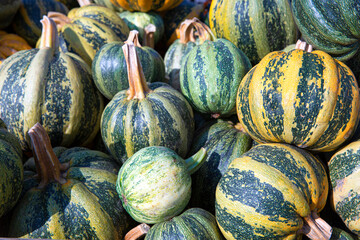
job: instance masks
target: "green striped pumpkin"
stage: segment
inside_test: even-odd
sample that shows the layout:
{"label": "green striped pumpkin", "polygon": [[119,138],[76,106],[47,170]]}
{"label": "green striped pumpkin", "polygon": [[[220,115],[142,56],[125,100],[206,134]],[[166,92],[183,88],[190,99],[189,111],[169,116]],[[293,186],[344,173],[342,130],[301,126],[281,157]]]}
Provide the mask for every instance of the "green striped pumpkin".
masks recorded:
{"label": "green striped pumpkin", "polygon": [[58,41],[55,23],[44,15],[44,27],[43,42],[48,44],[36,49],[21,51],[7,58],[0,66],[0,116],[6,124],[10,132],[14,134],[20,141],[23,150],[29,151],[30,143],[26,133],[37,121],[44,126],[50,137],[53,146],[85,145],[91,142],[99,130],[99,126],[103,105],[103,100],[93,83],[90,70],[86,63],[74,54],[66,54],[58,51]]}
{"label": "green striped pumpkin", "polygon": [[270,53],[258,64],[249,71],[240,84],[237,99],[237,107],[238,117],[246,132],[255,140],[259,142],[283,142],[293,144],[299,147],[320,151],[330,151],[334,150],[347,139],[351,137],[358,123],[359,101],[359,89],[355,78],[350,69],[343,63],[334,59],[325,52],[317,50],[312,52],[308,52],[301,49],[296,49],[286,53],[279,51]]}
{"label": "green striped pumpkin", "polygon": [[0,118],[0,185],[0,218],[11,209],[12,209],[18,200],[23,186],[23,171],[22,152],[21,147],[16,137],[7,131],[6,127],[4,122]]}
{"label": "green striped pumpkin", "polygon": [[145,236],[145,240],[164,240],[175,239],[198,240],[220,240],[224,239],[217,225],[215,217],[210,213],[200,208],[190,208],[178,216],[174,217],[170,220],[153,225]]}
{"label": "green striped pumpkin", "polygon": [[349,60],[351,58],[359,51],[360,45],[360,8],[358,0],[325,1],[313,0],[292,0],[292,7],[294,18],[303,38],[317,49],[324,51],[330,54],[335,58],[341,61]]}
{"label": "green striped pumpkin", "polygon": [[356,239],[351,236],[353,235],[351,235],[345,231],[339,228],[334,227],[332,233],[330,240],[354,240]]}
{"label": "green striped pumpkin", "polygon": [[[223,235],[228,239],[300,239],[305,232],[310,239],[329,239],[331,234],[331,227],[316,215],[325,207],[329,185],[326,171],[322,163],[309,153],[304,150],[290,145],[276,143],[274,144],[261,144],[254,147],[240,157],[233,160],[228,169],[220,180],[216,190],[216,218]],[[324,236],[314,234],[318,231],[322,232]],[[315,226],[319,225],[323,230]]]}
{"label": "green striped pumpkin", "polygon": [[116,189],[120,197],[123,206],[133,219],[138,222],[151,224],[165,221],[181,213],[189,202],[191,195],[191,174],[195,172],[201,165],[205,159],[206,155],[206,151],[202,149],[195,155],[185,160],[172,150],[168,148],[160,146],[151,146],[140,149],[125,162],[120,169],[116,185]]}
{"label": "green striped pumpkin", "polygon": [[22,0],[20,7],[17,12],[12,23],[12,27],[15,33],[20,36],[24,38],[33,48],[41,35],[42,27],[40,20],[50,11],[56,11],[65,14],[69,13],[67,7],[62,3],[55,0]]}
{"label": "green striped pumpkin", "polygon": [[359,182],[360,170],[360,141],[354,141],[333,155],[329,162],[329,171],[332,188],[332,203],[335,210],[349,229],[355,234],[360,235],[360,211],[359,207],[360,199],[360,186]]}
{"label": "green striped pumpkin", "polygon": [[[177,152],[180,156],[184,157],[189,149],[193,134],[194,126],[194,120],[192,108],[183,95],[165,83],[157,82],[146,84],[143,72],[139,62],[134,44],[130,43],[126,43],[123,47],[128,66],[128,76],[130,88],[117,93],[104,109],[101,121],[101,132],[103,140],[107,148],[115,158],[123,162],[137,151],[148,146],[165,146]],[[130,55],[126,57],[125,51]]]}
{"label": "green striped pumpkin", "polygon": [[[282,49],[288,45],[296,42],[297,36],[296,27],[288,0],[224,0],[212,0],[209,12],[209,24],[216,37],[228,39],[246,54],[253,65],[257,64],[264,56],[273,51]],[[304,10],[306,13],[310,10]]]}
{"label": "green striped pumpkin", "polygon": [[3,29],[9,26],[13,20],[14,17],[21,4],[21,0],[4,0],[0,2],[0,29]]}
{"label": "green striped pumpkin", "polygon": [[94,5],[88,5],[74,9],[66,16],[63,14],[55,12],[49,12],[48,17],[52,18],[57,23],[60,36],[64,39],[66,49],[62,49],[63,52],[69,51],[78,54],[86,62],[91,66],[92,61],[96,53],[104,44],[116,41],[125,41],[129,33],[129,29],[125,22],[118,16],[116,12],[104,6]]}
{"label": "green striped pumpkin", "polygon": [[243,133],[239,125],[235,125],[230,121],[225,121],[220,119],[215,121],[210,122],[194,133],[195,137],[192,142],[192,146],[189,152],[190,155],[195,153],[202,147],[207,150],[207,157],[205,162],[197,172],[193,174],[193,192],[191,200],[191,206],[200,207],[212,213],[215,213],[215,195],[216,187],[220,179],[227,169],[229,165],[234,159],[239,157],[244,153],[250,149],[252,141],[250,137]]}
{"label": "green striped pumpkin", "polygon": [[[204,113],[211,114],[215,117],[231,115],[236,113],[236,93],[242,79],[251,67],[250,61],[244,53],[228,40],[219,38],[217,39],[210,37],[211,40],[206,40],[193,48],[184,58],[181,63],[180,74],[180,81],[181,91],[196,111]],[[206,31],[212,36],[210,29],[203,23],[199,23],[202,27],[196,30],[199,32]]]}
{"label": "green striped pumpkin", "polygon": [[[125,58],[122,50],[123,42],[111,42],[113,43],[108,43],[102,46],[99,51],[95,54],[92,64],[92,75],[95,83],[100,92],[108,99],[112,99],[117,92],[130,88],[127,75],[127,70]],[[161,82],[165,81],[165,68],[163,59],[157,51],[152,48],[145,46],[141,46],[138,40],[138,33],[135,29],[130,32],[127,42],[128,41],[134,42],[136,49],[144,74],[145,79],[149,82],[159,81]]]}

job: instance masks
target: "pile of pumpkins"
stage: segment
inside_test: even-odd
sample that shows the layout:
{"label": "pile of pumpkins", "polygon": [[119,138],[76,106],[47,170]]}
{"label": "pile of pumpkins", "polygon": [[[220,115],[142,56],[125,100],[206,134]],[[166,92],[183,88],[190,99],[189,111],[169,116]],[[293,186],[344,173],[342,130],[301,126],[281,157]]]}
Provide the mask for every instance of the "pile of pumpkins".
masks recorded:
{"label": "pile of pumpkins", "polygon": [[188,0],[141,1],[137,0],[1,0],[0,5],[0,237],[35,239],[137,239],[156,240],[183,239],[196,240],[247,239],[360,239],[360,99],[358,81],[360,77],[360,2],[356,0],[331,1],[327,0],[215,0],[198,3]]}

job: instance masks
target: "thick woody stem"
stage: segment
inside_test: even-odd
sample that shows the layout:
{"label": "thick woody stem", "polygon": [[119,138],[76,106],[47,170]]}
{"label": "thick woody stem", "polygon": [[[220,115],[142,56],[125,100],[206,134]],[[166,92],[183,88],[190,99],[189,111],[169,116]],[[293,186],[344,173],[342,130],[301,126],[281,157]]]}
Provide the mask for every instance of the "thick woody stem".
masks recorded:
{"label": "thick woody stem", "polygon": [[31,142],[32,149],[38,174],[40,178],[40,182],[38,188],[44,188],[49,182],[55,181],[61,184],[65,183],[67,180],[62,177],[61,172],[67,169],[68,165],[64,164],[60,164],[60,163],[52,148],[50,140],[48,135],[46,131],[40,123],[36,123],[28,132]]}
{"label": "thick woody stem", "polygon": [[156,26],[152,24],[148,24],[144,29],[145,33],[143,45],[146,46],[153,48],[155,47],[155,37]]}
{"label": "thick woody stem", "polygon": [[132,30],[132,32],[131,30],[127,39],[124,43],[127,43],[132,42],[135,46],[136,47],[142,47],[142,46],[139,41],[139,32],[136,30]]}
{"label": "thick woody stem", "polygon": [[52,19],[55,23],[57,27],[58,30],[60,30],[62,29],[64,25],[71,23],[71,19],[64,14],[63,13],[55,12],[49,11],[51,12],[48,12],[47,16]]}
{"label": "thick woody stem", "polygon": [[150,230],[150,226],[144,223],[142,223],[129,231],[125,236],[124,240],[135,240],[145,235]]}
{"label": "thick woody stem", "polygon": [[207,40],[212,41],[214,41],[216,38],[214,34],[213,34],[211,30],[206,24],[202,22],[198,19],[195,17],[193,18],[194,22],[195,23],[193,23],[196,30],[198,36],[200,40],[200,44]]}
{"label": "thick woody stem", "polygon": [[295,49],[298,49],[309,52],[312,52],[313,48],[312,45],[305,43],[307,42],[302,41],[299,39],[296,44],[295,47]]}
{"label": "thick woody stem", "polygon": [[129,86],[128,93],[127,91],[128,96],[127,98],[128,100],[135,99],[140,99],[138,100],[144,99],[147,93],[151,92],[151,91],[147,85],[141,64],[137,54],[135,46],[132,42],[127,42],[129,43],[125,43],[122,47],[124,54],[127,66]]}
{"label": "thick woody stem", "polygon": [[304,224],[302,229],[300,229],[300,233],[305,234],[308,238],[316,240],[328,240],[331,238],[332,230],[331,226],[328,224],[317,215],[316,211],[313,211],[310,215],[304,218]]}
{"label": "thick woody stem", "polygon": [[81,7],[93,4],[93,1],[91,0],[77,0],[77,2],[78,2],[80,7]]}
{"label": "thick woody stem", "polygon": [[44,15],[42,21],[41,19],[42,27],[42,31],[39,48],[46,48],[46,47],[54,49],[54,51],[59,51],[59,40],[58,36],[57,27],[54,21],[50,18]]}
{"label": "thick woody stem", "polygon": [[191,41],[195,42],[194,31],[194,27],[193,22],[194,24],[194,19],[185,19],[181,24],[179,28],[180,42],[180,43],[185,44]]}

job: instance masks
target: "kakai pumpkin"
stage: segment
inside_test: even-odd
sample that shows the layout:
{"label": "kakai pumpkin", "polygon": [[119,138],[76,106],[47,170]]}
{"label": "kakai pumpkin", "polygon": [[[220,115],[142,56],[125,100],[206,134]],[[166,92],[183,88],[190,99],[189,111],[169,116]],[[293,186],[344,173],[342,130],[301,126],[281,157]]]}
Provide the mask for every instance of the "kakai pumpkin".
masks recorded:
{"label": "kakai pumpkin", "polygon": [[165,11],[173,8],[180,4],[183,0],[111,0],[112,4],[116,7],[120,7],[124,9],[129,11],[133,11],[148,12],[152,10],[157,11]]}
{"label": "kakai pumpkin", "polygon": [[165,146],[175,151],[183,158],[189,149],[193,135],[194,125],[194,120],[192,108],[183,95],[166,83],[158,82],[147,84],[134,44],[130,42],[123,45],[124,55],[126,60],[129,84],[129,89],[118,92],[107,105],[103,112],[101,122],[101,135],[106,146],[113,156],[119,160],[124,162],[136,152],[141,149],[148,146]]}
{"label": "kakai pumpkin", "polygon": [[22,152],[21,147],[16,137],[7,131],[6,127],[4,122],[0,118],[0,185],[0,218],[15,206],[20,196],[23,186],[23,171]]}
{"label": "kakai pumpkin", "polygon": [[228,239],[300,239],[302,234],[307,235],[310,239],[329,240],[331,235],[331,227],[317,215],[324,208],[327,199],[329,186],[327,173],[321,162],[312,155],[304,150],[290,145],[277,143],[275,144],[260,144],[253,147],[240,157],[233,160],[225,173],[219,181],[216,191],[216,219],[223,235]]}
{"label": "kakai pumpkin", "polygon": [[101,94],[97,90],[92,79],[90,70],[87,64],[75,54],[59,52],[58,37],[55,23],[44,15],[43,24],[42,45],[37,49],[24,50],[16,53],[7,58],[0,66],[0,116],[6,124],[10,132],[14,134],[20,141],[23,150],[29,151],[30,144],[27,132],[36,122],[40,122],[44,127],[49,135],[53,146],[85,145],[91,142],[99,130],[100,119],[103,108],[103,102]]}
{"label": "kakai pumpkin", "polygon": [[[114,96],[118,92],[129,88],[129,83],[126,62],[122,47],[125,43],[116,41],[118,42],[108,43],[101,47],[99,51],[95,55],[92,64],[92,75],[95,83],[100,92],[107,98],[111,100]],[[133,42],[143,70],[145,79],[149,82],[159,81],[162,82],[165,80],[165,68],[163,60],[159,53],[152,48],[140,44],[138,40],[139,33],[133,29],[130,33],[126,42]]]}
{"label": "kakai pumpkin", "polygon": [[201,165],[204,161],[206,156],[206,150],[202,149],[197,153],[191,157],[185,160],[180,157],[172,150],[168,148],[160,146],[149,146],[138,151],[127,160],[122,166],[119,171],[116,185],[116,189],[119,195],[123,206],[133,219],[141,223],[146,223],[150,224],[163,222],[181,213],[189,202],[191,195],[191,174],[195,172]]}
{"label": "kakai pumpkin", "polygon": [[10,56],[18,51],[24,50],[28,50],[32,48],[26,41],[26,40],[17,35],[12,33],[8,33],[0,30],[0,64],[1,64],[3,60]]}
{"label": "kakai pumpkin", "polygon": [[242,79],[251,67],[250,61],[244,53],[228,40],[219,38],[215,38],[208,26],[198,20],[194,24],[200,39],[200,43],[192,48],[181,62],[180,75],[180,81],[181,91],[196,111],[209,114],[216,118],[232,115],[236,113],[236,93]]}
{"label": "kakai pumpkin", "polygon": [[329,171],[332,188],[332,204],[334,209],[341,218],[347,227],[354,233],[359,236],[360,236],[360,186],[359,180],[360,174],[360,141],[354,141],[333,155],[329,162]]}
{"label": "kakai pumpkin", "polygon": [[29,159],[24,166],[28,173],[24,183],[24,189],[21,199],[13,212],[10,224],[9,236],[21,238],[72,239],[88,239],[121,240],[127,231],[131,219],[119,203],[119,199],[115,187],[119,165],[108,155],[101,152],[78,147],[67,149],[63,147],[52,148],[46,132],[38,122],[30,129],[28,133],[32,143],[34,158]]}
{"label": "kakai pumpkin", "polygon": [[257,142],[283,142],[295,145],[299,147],[319,151],[333,151],[344,142],[351,137],[359,121],[359,88],[353,73],[345,64],[333,58],[328,54],[319,50],[311,51],[304,42],[299,41],[297,48],[288,52],[278,51],[270,53],[248,72],[239,86],[237,100],[237,111],[239,120],[246,132]]}

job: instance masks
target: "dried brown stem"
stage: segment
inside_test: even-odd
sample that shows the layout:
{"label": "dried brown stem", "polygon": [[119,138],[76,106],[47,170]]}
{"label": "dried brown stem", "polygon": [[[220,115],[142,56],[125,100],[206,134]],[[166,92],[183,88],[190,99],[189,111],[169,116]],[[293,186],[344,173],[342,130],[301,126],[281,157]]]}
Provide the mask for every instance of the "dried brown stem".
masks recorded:
{"label": "dried brown stem", "polygon": [[57,27],[54,21],[50,18],[44,15],[42,21],[41,19],[42,27],[42,31],[39,48],[44,48],[48,47],[54,49],[54,51],[58,51],[59,47],[59,40],[58,36]]}
{"label": "dried brown stem", "polygon": [[152,24],[148,24],[144,29],[145,33],[143,45],[146,46],[153,48],[155,47],[155,38],[156,26]]}
{"label": "dried brown stem", "polygon": [[142,47],[142,46],[139,41],[139,32],[137,30],[134,30],[130,31],[128,38],[125,42],[126,43],[130,42],[135,43],[133,44],[137,47]]}
{"label": "dried brown stem", "polygon": [[142,223],[129,231],[125,236],[124,240],[135,240],[145,235],[150,230],[150,226],[144,223]]}
{"label": "dried brown stem", "polygon": [[298,49],[309,52],[312,52],[313,48],[313,46],[309,44],[305,43],[307,42],[302,41],[299,39],[296,44],[295,47],[295,49]]}
{"label": "dried brown stem", "polygon": [[300,229],[300,233],[305,234],[308,238],[316,240],[328,240],[331,238],[332,230],[331,226],[328,224],[322,219],[317,215],[316,211],[313,211],[310,215],[304,218],[304,224],[302,229]]}

